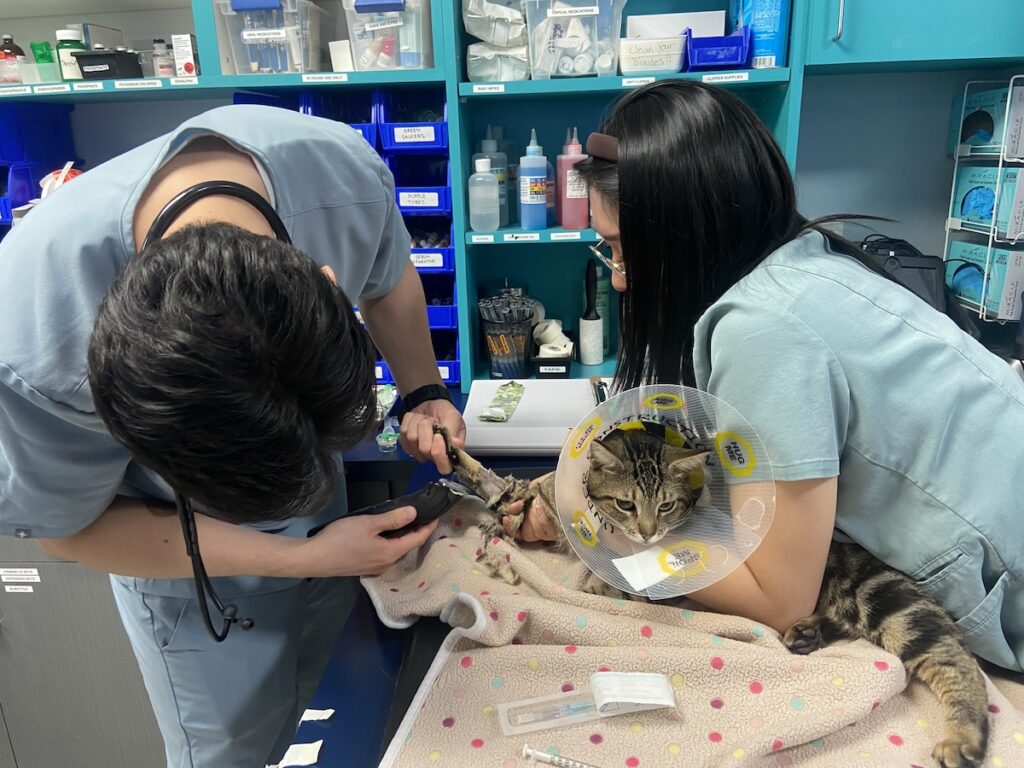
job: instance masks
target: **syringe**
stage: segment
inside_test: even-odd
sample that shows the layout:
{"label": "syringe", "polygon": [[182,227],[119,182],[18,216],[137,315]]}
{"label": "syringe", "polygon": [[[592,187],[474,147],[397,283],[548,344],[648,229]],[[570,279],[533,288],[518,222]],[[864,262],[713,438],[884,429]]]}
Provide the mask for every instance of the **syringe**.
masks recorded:
{"label": "syringe", "polygon": [[553,755],[530,748],[529,745],[524,745],[522,752],[523,758],[529,758],[537,762],[555,766],[558,768],[598,768],[597,766],[560,755]]}
{"label": "syringe", "polygon": [[525,711],[512,710],[509,718],[513,725],[519,726],[534,723],[570,717],[594,711],[596,706],[591,700],[578,703],[566,703],[533,710],[524,707]]}

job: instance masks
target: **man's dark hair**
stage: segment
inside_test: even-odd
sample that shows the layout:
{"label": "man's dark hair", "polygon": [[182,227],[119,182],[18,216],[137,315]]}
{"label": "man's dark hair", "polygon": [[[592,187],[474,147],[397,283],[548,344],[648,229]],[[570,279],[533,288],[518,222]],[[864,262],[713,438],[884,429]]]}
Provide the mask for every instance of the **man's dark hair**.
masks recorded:
{"label": "man's dark hair", "polygon": [[324,276],[313,260],[291,245],[224,223],[188,227],[147,247],[124,267],[109,289],[99,309],[88,348],[88,377],[96,409],[112,435],[142,464],[159,473],[176,490],[205,505],[216,516],[235,522],[269,521],[318,511],[335,491],[335,454],[355,444],[373,428],[376,417],[373,346],[344,293]]}

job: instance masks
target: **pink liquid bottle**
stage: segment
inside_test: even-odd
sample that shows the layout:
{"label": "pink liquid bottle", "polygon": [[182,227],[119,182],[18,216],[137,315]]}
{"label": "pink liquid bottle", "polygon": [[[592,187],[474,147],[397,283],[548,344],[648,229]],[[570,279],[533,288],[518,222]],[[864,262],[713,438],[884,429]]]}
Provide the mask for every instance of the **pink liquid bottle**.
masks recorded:
{"label": "pink liquid bottle", "polygon": [[574,128],[571,139],[565,147],[565,153],[557,156],[558,187],[560,206],[559,225],[566,230],[585,230],[590,224],[590,211],[588,190],[582,174],[573,166],[587,157],[582,151],[576,127]]}

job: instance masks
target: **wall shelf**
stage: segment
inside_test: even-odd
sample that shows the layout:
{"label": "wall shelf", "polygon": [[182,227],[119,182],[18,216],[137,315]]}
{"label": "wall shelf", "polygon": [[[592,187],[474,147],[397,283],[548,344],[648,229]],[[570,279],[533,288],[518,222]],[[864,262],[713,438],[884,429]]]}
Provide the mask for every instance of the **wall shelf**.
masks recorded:
{"label": "wall shelf", "polygon": [[466,232],[465,241],[467,245],[507,245],[541,243],[596,243],[599,239],[594,229],[576,230],[567,230],[560,228],[553,228],[537,231],[526,231],[519,228],[508,228],[493,232]]}
{"label": "wall shelf", "polygon": [[790,80],[790,68],[757,70],[735,70],[715,72],[695,72],[675,73],[645,76],[615,76],[537,80],[491,83],[459,83],[459,96],[476,99],[547,95],[583,96],[591,94],[614,93],[638,87],[651,82],[672,79],[694,80],[732,88],[754,87],[785,83]]}

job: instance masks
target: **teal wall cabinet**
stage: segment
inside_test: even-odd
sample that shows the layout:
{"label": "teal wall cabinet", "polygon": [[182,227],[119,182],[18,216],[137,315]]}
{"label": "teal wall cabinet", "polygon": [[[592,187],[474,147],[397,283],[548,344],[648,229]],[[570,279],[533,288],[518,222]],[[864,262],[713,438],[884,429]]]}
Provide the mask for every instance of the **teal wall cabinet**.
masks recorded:
{"label": "teal wall cabinet", "polygon": [[807,55],[807,66],[855,69],[893,69],[903,65],[955,67],[962,63],[979,64],[987,60],[1018,59],[1024,55],[1024,4],[1021,0],[990,0],[982,5],[963,0],[814,0],[810,5],[809,33]]}

